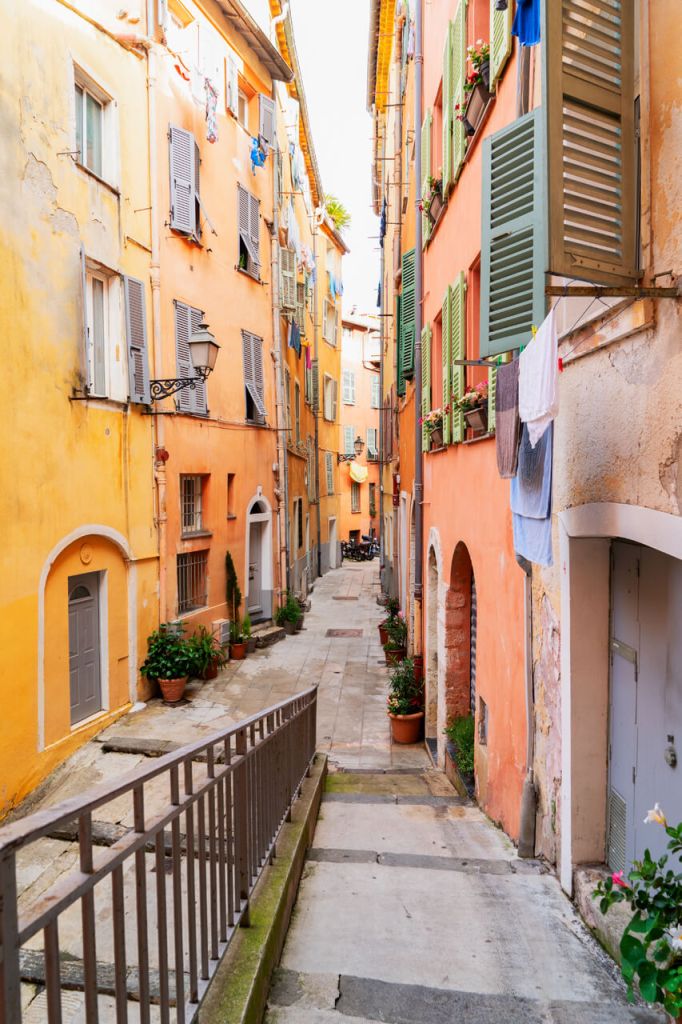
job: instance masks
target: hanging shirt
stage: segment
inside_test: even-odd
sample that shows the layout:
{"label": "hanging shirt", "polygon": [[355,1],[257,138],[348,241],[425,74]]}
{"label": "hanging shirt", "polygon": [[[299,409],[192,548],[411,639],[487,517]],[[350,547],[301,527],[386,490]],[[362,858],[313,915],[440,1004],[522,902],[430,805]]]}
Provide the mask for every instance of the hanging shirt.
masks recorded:
{"label": "hanging shirt", "polygon": [[527,424],[530,443],[534,447],[558,412],[559,406],[558,373],[558,348],[555,317],[555,307],[553,307],[534,337],[519,356],[519,415],[522,422]]}
{"label": "hanging shirt", "polygon": [[215,143],[218,138],[217,116],[216,112],[217,106],[218,95],[217,91],[208,77],[204,77],[205,101],[205,110],[207,126],[207,140],[211,143]]}
{"label": "hanging shirt", "polygon": [[540,11],[540,0],[517,0],[516,11],[512,28],[512,34],[517,36],[521,46],[533,46],[540,42],[541,36]]}

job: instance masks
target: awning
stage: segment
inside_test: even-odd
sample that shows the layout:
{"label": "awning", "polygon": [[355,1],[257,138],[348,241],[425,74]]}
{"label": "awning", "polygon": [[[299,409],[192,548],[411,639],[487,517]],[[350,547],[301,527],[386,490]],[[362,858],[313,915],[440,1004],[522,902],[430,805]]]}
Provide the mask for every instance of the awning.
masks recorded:
{"label": "awning", "polygon": [[366,481],[368,476],[368,468],[360,465],[354,462],[350,462],[350,476],[352,480],[360,484]]}

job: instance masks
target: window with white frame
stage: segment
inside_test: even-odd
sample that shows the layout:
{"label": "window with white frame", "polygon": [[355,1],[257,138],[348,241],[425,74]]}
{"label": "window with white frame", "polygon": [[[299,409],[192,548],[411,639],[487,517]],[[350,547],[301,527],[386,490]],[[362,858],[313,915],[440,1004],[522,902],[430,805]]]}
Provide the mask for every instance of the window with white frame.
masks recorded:
{"label": "window with white frame", "polygon": [[[123,402],[128,401],[128,376],[125,355],[127,347],[123,342],[124,337],[121,302],[121,281],[117,274],[87,260],[82,253],[82,276],[84,292],[84,383],[88,396],[109,398]],[[146,351],[140,356],[146,368]]]}
{"label": "window with white frame", "polygon": [[380,395],[380,378],[377,376],[372,376],[371,381],[371,408],[375,409],[379,409],[381,404]]}
{"label": "window with white frame", "polygon": [[207,603],[207,570],[208,550],[200,551],[177,555],[177,605],[178,615],[204,607]]}
{"label": "window with white frame", "polygon": [[243,90],[239,89],[238,92],[238,102],[237,106],[238,112],[237,116],[240,124],[248,131],[248,99]]}
{"label": "window with white frame", "polygon": [[205,478],[201,475],[180,475],[181,526],[183,535],[199,533],[205,530],[204,518],[203,497]]}
{"label": "window with white frame", "polygon": [[361,510],[361,499],[360,484],[352,480],[351,485],[351,513],[359,513]]}
{"label": "window with white frame", "polygon": [[335,422],[337,417],[337,402],[338,384],[330,375],[324,375],[324,404],[323,411],[324,419],[331,422]]}
{"label": "window with white frame", "polygon": [[98,177],[108,181],[112,180],[114,163],[113,156],[113,140],[110,136],[113,108],[111,104],[111,97],[78,68],[74,68],[75,125],[75,145],[77,162]]}
{"label": "window with white frame", "polygon": [[343,442],[344,454],[349,455],[354,455],[354,426],[343,426]]}
{"label": "window with white frame", "polygon": [[378,461],[378,430],[375,428],[367,428],[367,457],[368,461]]}
{"label": "window with white frame", "polygon": [[332,495],[335,493],[334,480],[334,454],[331,452],[326,452],[325,455],[326,482],[327,490],[327,495]]}
{"label": "window with white frame", "polygon": [[323,339],[333,346],[337,345],[337,330],[338,314],[335,303],[325,298],[323,306]]}
{"label": "window with white frame", "polygon": [[356,399],[355,392],[355,374],[352,370],[344,369],[343,372],[343,400],[344,404],[355,404]]}
{"label": "window with white frame", "polygon": [[109,338],[109,278],[88,269],[86,276],[87,359],[87,371],[88,393],[105,397],[107,393],[107,353]]}

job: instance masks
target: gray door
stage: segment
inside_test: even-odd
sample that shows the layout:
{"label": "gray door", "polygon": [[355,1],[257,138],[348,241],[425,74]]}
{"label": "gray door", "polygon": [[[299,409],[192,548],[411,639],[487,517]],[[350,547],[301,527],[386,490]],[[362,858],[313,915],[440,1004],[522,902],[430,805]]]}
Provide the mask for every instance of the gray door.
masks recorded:
{"label": "gray door", "polygon": [[679,627],[682,604],[682,562],[649,548],[615,541],[612,548],[611,600],[612,604],[611,655],[609,840],[609,862],[615,869],[627,868],[634,858],[640,859],[647,847],[655,859],[664,853],[668,837],[660,826],[643,823],[648,811],[658,802],[674,825],[682,819],[682,769],[676,766],[678,744],[682,743],[682,638]]}
{"label": "gray door", "polygon": [[71,725],[75,724],[100,711],[102,707],[101,691],[100,641],[99,618],[99,573],[90,573],[68,578],[69,645],[70,697]]}
{"label": "gray door", "polygon": [[251,615],[262,611],[262,542],[263,522],[251,522],[249,528],[250,532],[249,541],[249,576],[248,609]]}

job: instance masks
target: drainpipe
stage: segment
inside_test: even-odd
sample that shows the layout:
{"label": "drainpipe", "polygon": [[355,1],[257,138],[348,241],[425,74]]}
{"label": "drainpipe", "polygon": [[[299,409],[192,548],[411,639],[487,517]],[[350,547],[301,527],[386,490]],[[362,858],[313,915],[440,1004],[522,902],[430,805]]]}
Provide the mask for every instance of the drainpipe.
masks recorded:
{"label": "drainpipe", "polygon": [[316,516],[317,534],[317,576],[322,577],[321,562],[321,504],[319,464],[320,460],[319,439],[319,423],[320,411],[323,400],[322,382],[320,378],[318,330],[319,325],[318,314],[318,283],[319,275],[317,265],[317,230],[322,221],[324,214],[324,207],[317,207],[313,213],[312,235],[313,245],[313,261],[315,268],[315,275],[313,289],[313,325],[314,353],[318,374],[318,400],[315,412],[315,492],[317,500]]}
{"label": "drainpipe", "polygon": [[[290,590],[289,571],[289,531],[287,527],[287,512],[289,505],[288,459],[284,394],[280,298],[279,279],[279,196],[277,192],[277,182],[273,166],[273,223],[271,245],[271,261],[273,340],[272,357],[275,365],[276,395],[277,457],[278,472],[277,509],[279,548],[278,562],[279,568],[279,583],[280,597],[285,588]],[[277,104],[276,91],[273,83],[273,101]],[[273,151],[273,162],[277,152]]]}
{"label": "drainpipe", "polygon": [[535,854],[535,844],[537,797],[534,781],[533,761],[534,757],[534,708],[533,685],[533,660],[532,639],[533,635],[532,612],[532,565],[524,559],[518,556],[517,560],[525,573],[524,584],[524,651],[526,719],[527,738],[526,751],[526,777],[523,788],[521,804],[518,853],[521,858],[533,858]]}
{"label": "drainpipe", "polygon": [[[421,606],[423,590],[423,478],[422,433],[419,422],[422,399],[422,354],[421,347],[423,287],[422,266],[422,220],[419,206],[421,199],[421,140],[423,63],[422,22],[422,0],[417,0],[415,14],[415,179],[415,381],[415,555],[414,600]],[[415,640],[421,640],[421,632],[415,621]]]}

